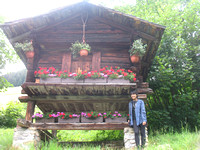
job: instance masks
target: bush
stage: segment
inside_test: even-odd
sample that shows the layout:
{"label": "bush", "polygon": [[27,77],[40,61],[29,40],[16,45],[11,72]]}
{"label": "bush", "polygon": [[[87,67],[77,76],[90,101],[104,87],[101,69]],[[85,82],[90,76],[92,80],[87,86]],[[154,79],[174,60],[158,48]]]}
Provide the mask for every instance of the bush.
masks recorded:
{"label": "bush", "polygon": [[0,111],[0,127],[16,127],[17,124],[16,121],[18,118],[23,118],[25,111],[25,107],[26,105],[20,103],[14,102],[10,102],[6,105],[8,106],[4,109],[3,107]]}

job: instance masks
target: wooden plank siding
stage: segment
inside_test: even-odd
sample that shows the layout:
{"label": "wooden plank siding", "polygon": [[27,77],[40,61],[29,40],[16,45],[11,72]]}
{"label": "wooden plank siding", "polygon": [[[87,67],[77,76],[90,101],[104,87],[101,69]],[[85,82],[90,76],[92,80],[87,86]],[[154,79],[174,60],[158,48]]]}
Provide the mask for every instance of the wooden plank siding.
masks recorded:
{"label": "wooden plank siding", "polygon": [[[68,65],[69,71],[73,72],[77,72],[78,67],[79,68],[84,71],[90,71],[95,68],[99,69],[106,66],[119,66],[127,69],[131,66],[129,58],[128,47],[130,40],[130,34],[117,28],[98,21],[92,18],[89,18],[86,27],[86,42],[91,43],[92,51],[87,57],[83,57],[71,58],[71,67],[70,64],[70,56],[65,56],[66,51],[69,51],[69,47],[71,46],[71,43],[77,40],[82,41],[82,24],[80,16],[72,20],[64,22],[56,26],[52,27],[37,34],[38,39],[41,49],[40,55],[40,59],[37,65],[43,67],[48,67],[52,66],[58,69],[63,69],[64,66]],[[93,43],[101,43],[99,47]],[[96,55],[99,51],[102,54],[98,54],[99,56]],[[108,45],[104,43],[113,43]]]}

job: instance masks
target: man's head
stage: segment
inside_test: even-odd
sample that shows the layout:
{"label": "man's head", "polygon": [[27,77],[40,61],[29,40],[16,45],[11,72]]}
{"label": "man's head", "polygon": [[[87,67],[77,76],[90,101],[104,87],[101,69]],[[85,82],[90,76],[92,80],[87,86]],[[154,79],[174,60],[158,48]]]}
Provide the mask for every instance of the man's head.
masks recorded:
{"label": "man's head", "polygon": [[135,90],[130,93],[131,94],[131,98],[134,100],[136,100],[138,96],[138,92]]}

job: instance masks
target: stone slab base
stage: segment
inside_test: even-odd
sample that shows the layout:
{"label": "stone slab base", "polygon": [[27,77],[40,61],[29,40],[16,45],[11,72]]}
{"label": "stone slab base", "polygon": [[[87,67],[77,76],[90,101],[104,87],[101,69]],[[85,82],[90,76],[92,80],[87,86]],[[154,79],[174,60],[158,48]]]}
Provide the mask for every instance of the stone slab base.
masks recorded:
{"label": "stone slab base", "polygon": [[[129,127],[125,128],[124,129],[124,146],[126,150],[131,150],[135,148],[136,147],[135,138],[135,134],[133,128]],[[148,139],[147,128],[145,128],[146,140],[145,146],[149,145],[148,144]],[[140,136],[139,139],[141,139]],[[141,145],[141,140],[140,143]]]}
{"label": "stone slab base", "polygon": [[37,129],[33,128],[24,128],[17,126],[14,130],[14,134],[12,147],[15,149],[24,149],[28,150],[29,149],[33,146],[35,146],[35,147],[39,145],[40,141],[41,141],[39,131]]}

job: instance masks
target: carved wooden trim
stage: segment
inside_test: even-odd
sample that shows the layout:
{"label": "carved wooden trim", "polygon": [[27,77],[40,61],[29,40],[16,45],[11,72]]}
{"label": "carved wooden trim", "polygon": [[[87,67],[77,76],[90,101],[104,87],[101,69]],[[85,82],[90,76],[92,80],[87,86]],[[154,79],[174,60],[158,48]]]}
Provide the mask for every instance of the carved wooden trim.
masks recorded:
{"label": "carved wooden trim", "polygon": [[71,70],[71,52],[67,52],[63,54],[62,63],[62,70],[61,68],[62,71],[66,70],[68,72],[72,71]]}
{"label": "carved wooden trim", "polygon": [[94,71],[95,70],[99,71],[101,66],[101,52],[93,52],[92,63],[92,70]]}

